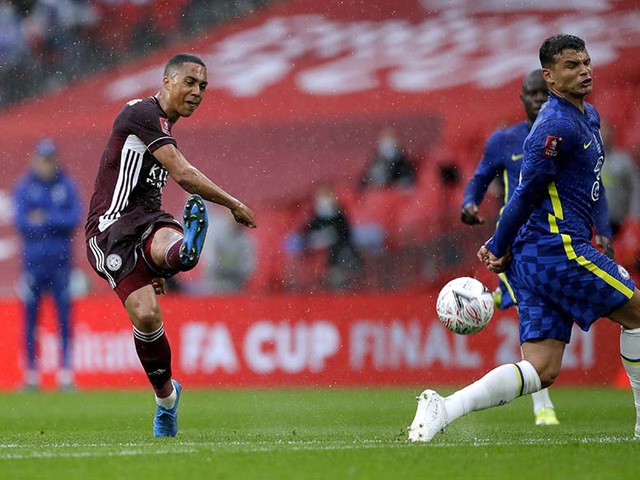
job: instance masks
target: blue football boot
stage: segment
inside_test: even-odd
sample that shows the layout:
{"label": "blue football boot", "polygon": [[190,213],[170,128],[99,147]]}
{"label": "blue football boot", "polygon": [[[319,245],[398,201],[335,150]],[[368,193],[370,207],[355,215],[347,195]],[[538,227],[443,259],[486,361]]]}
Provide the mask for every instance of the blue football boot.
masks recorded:
{"label": "blue football boot", "polygon": [[184,235],[180,252],[180,257],[181,263],[187,267],[194,267],[197,263],[201,254],[203,247],[208,227],[208,218],[206,206],[204,200],[198,195],[195,194],[190,196],[185,205],[183,215],[183,223]]}
{"label": "blue football boot", "polygon": [[176,391],[176,400],[173,408],[169,409],[158,405],[154,419],[153,425],[154,437],[175,437],[178,432],[177,413],[179,401],[181,393],[181,386],[177,381],[172,379],[171,381]]}

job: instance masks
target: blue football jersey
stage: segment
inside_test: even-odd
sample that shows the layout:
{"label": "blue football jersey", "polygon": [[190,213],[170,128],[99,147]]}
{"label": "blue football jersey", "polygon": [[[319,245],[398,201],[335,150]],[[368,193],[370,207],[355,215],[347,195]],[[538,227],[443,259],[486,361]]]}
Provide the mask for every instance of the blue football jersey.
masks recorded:
{"label": "blue football jersey", "polygon": [[594,210],[597,202],[606,202],[600,177],[604,159],[604,147],[599,133],[600,119],[594,107],[586,102],[584,113],[567,101],[550,93],[548,102],[544,104],[524,144],[524,157],[521,169],[521,181],[504,210],[494,236],[486,246],[498,257],[503,256],[512,244],[520,240],[556,243],[566,241],[590,242],[594,224]]}
{"label": "blue football jersey", "polygon": [[549,338],[569,342],[573,322],[586,331],[598,318],[607,316],[629,300],[634,293],[635,283],[626,270],[594,248],[591,242],[595,216],[601,207],[606,207],[606,198],[601,182],[601,170],[605,159],[602,140],[599,133],[600,123],[599,115],[593,106],[586,103],[584,113],[567,101],[550,93],[548,102],[544,104],[525,141],[520,183],[505,207],[495,233],[487,246],[493,254],[501,258],[511,246],[513,258],[506,272],[519,306],[520,341]]}
{"label": "blue football jersey", "polygon": [[508,128],[496,130],[487,141],[482,159],[477,166],[473,176],[465,188],[462,207],[470,203],[480,205],[489,186],[495,177],[502,175],[505,189],[504,194],[504,204],[508,201],[519,182],[520,171],[523,157],[523,143],[529,132],[529,126],[525,120]]}

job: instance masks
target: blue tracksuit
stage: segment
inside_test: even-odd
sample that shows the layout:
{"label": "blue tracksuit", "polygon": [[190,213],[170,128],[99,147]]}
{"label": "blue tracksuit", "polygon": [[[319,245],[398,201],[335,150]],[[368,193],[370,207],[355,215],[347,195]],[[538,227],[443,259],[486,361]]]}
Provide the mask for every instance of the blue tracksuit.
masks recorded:
{"label": "blue tracksuit", "polygon": [[49,291],[53,294],[58,313],[61,335],[63,365],[67,368],[70,364],[69,337],[69,315],[70,307],[69,280],[71,273],[72,233],[81,220],[81,208],[76,186],[60,168],[52,181],[44,181],[32,172],[25,174],[18,182],[14,191],[15,217],[16,226],[21,235],[23,243],[22,257],[25,277],[24,299],[26,312],[26,347],[30,370],[35,368],[35,327],[40,298],[44,292]]}

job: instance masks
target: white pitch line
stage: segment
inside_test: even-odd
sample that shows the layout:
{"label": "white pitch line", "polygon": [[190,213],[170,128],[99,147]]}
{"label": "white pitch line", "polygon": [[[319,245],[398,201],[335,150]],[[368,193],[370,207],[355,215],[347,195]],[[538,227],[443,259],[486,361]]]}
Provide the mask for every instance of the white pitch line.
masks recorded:
{"label": "white pitch line", "polygon": [[138,456],[159,455],[182,453],[197,453],[197,450],[185,449],[178,449],[172,448],[171,449],[148,451],[136,450],[113,452],[95,451],[62,452],[58,451],[45,451],[25,453],[24,454],[14,453],[0,454],[0,459],[5,460],[23,460],[40,459],[63,458],[81,458],[104,457]]}
{"label": "white pitch line", "polygon": [[[637,441],[630,437],[590,437],[569,439],[532,439],[515,442],[507,442],[484,439],[473,439],[469,441],[422,443],[415,444],[405,441],[370,440],[356,441],[334,441],[326,442],[318,440],[301,441],[278,440],[273,442],[263,441],[258,442],[242,441],[218,442],[174,442],[172,446],[158,449],[151,443],[124,443],[116,444],[102,443],[86,444],[64,443],[45,446],[36,445],[0,444],[0,460],[22,460],[48,458],[80,458],[159,455],[180,453],[187,454],[200,453],[204,450],[231,453],[270,453],[278,451],[345,451],[352,450],[425,447],[442,448],[509,446],[566,445],[575,443],[586,444],[617,444]],[[14,452],[17,449],[40,449],[24,453]],[[117,451],[99,451],[108,448],[117,449]],[[61,449],[75,449],[79,451],[61,451]]]}

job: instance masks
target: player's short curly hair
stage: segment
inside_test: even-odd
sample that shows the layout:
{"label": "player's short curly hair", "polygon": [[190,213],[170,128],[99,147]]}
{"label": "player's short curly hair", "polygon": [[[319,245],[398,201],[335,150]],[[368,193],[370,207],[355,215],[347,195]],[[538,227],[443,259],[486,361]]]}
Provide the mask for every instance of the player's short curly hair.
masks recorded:
{"label": "player's short curly hair", "polygon": [[174,69],[181,66],[185,63],[195,63],[200,65],[206,68],[204,61],[199,57],[195,55],[191,54],[183,53],[178,54],[170,58],[165,66],[164,73],[165,76],[168,76],[171,72]]}
{"label": "player's short curly hair", "polygon": [[576,36],[567,34],[559,34],[548,38],[544,41],[539,51],[539,57],[542,68],[551,68],[555,63],[555,56],[561,54],[562,51],[566,49],[581,51],[585,50],[586,46],[584,40]]}

